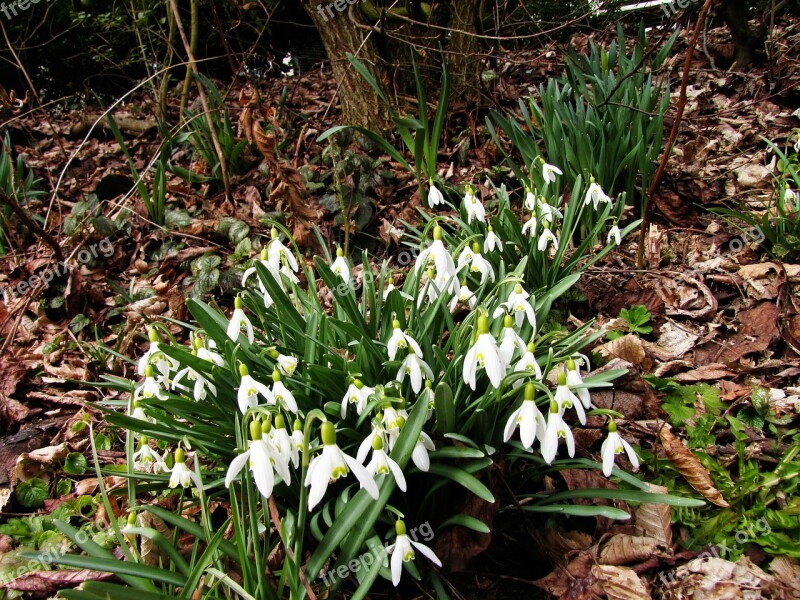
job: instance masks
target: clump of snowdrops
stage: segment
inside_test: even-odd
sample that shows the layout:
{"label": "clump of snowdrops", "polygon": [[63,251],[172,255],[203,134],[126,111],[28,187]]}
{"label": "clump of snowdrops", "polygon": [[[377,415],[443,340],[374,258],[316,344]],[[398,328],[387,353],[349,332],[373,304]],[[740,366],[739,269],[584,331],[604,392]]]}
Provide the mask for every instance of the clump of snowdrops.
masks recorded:
{"label": "clump of snowdrops", "polygon": [[[109,421],[128,429],[128,469],[132,532],[147,536],[135,519],[149,512],[199,539],[189,571],[148,572],[148,584],[179,591],[202,583],[210,596],[235,593],[248,598],[302,598],[341,585],[344,579],[323,576],[345,566],[356,598],[363,598],[380,576],[398,586],[405,577],[426,578],[443,594],[435,549],[406,538],[406,527],[428,523],[437,535],[455,525],[486,533],[491,525],[461,511],[471,494],[488,503],[498,501],[485,475],[495,461],[523,461],[532,472],[541,474],[560,468],[592,467],[635,484],[636,480],[613,466],[621,452],[635,468],[639,460],[613,420],[624,415],[593,407],[591,389],[607,386],[624,371],[611,369],[595,375],[583,348],[603,335],[589,326],[540,333],[553,302],[573,286],[583,270],[619,242],[636,224],[619,231],[617,208],[596,182],[576,182],[571,200],[547,199],[546,185],[561,173],[556,166],[541,164],[544,186],[513,202],[502,187],[490,207],[468,186],[455,217],[426,215],[415,265],[405,273],[392,270],[390,259],[375,267],[364,252],[359,270],[341,250],[306,263],[286,231],[276,224],[270,239],[244,276],[232,313],[191,299],[190,345],[175,344],[164,328],[149,328],[150,347],[138,361],[136,382],[110,377],[108,386],[132,392],[124,414],[107,409]],[[609,429],[597,462],[578,454],[572,429],[592,415],[604,415]],[[595,249],[575,237],[584,210],[596,213],[594,237],[607,230],[607,245]],[[182,513],[153,507],[148,497],[170,488],[182,490]],[[564,510],[564,506],[536,496],[525,508],[541,512]],[[222,501],[231,517],[213,526],[211,507]],[[627,515],[610,507],[580,507],[619,518]],[[428,196],[432,207],[447,200],[433,187]],[[378,561],[354,560],[378,547]],[[187,518],[185,509],[194,506],[195,519]],[[176,573],[188,581],[176,584]]]}

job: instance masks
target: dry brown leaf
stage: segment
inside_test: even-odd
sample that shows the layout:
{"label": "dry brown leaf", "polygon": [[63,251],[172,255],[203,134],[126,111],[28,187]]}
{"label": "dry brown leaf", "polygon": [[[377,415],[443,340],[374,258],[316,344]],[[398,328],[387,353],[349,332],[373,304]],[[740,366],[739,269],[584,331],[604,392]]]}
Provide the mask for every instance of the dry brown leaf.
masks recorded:
{"label": "dry brown leaf", "polygon": [[652,537],[631,535],[619,533],[614,535],[604,544],[599,556],[599,562],[605,565],[623,565],[642,561],[659,553],[658,551],[659,541]]}
{"label": "dry brown leaf", "polygon": [[591,573],[609,600],[648,600],[652,597],[647,586],[631,568],[603,565],[592,565]]}
{"label": "dry brown leaf", "polygon": [[532,535],[536,541],[540,551],[549,560],[555,563],[561,562],[566,559],[567,555],[575,551],[580,551],[588,549],[592,544],[593,540],[592,536],[584,532],[574,531],[563,531],[551,528],[541,529],[537,528],[533,530]]}
{"label": "dry brown leaf", "polygon": [[780,582],[795,591],[795,597],[800,598],[800,564],[797,559],[793,559],[785,556],[781,556],[774,559],[769,566],[769,570],[774,577]]}
{"label": "dry brown leaf", "polygon": [[604,357],[615,357],[637,366],[641,366],[645,359],[645,353],[641,339],[637,336],[632,334],[628,334],[610,341],[595,350]]}
{"label": "dry brown leaf", "polygon": [[773,262],[757,263],[743,266],[739,269],[738,274],[744,280],[747,296],[756,300],[769,299],[774,299],[779,295],[781,286],[786,282],[786,272],[781,266]]}
{"label": "dry brown leaf", "polygon": [[745,598],[773,598],[788,599],[793,597],[789,588],[751,562],[747,556],[743,556],[735,563],[712,556],[697,558],[680,567],[662,579],[671,593],[670,598],[693,598],[705,600],[723,600]]}
{"label": "dry brown leaf", "polygon": [[[668,548],[672,548],[672,535],[670,511],[669,505],[650,502],[644,502],[635,510],[636,525],[642,529],[645,534],[655,539],[662,545]],[[648,483],[645,483],[647,493],[665,494],[669,494],[669,488]]]}
{"label": "dry brown leaf", "polygon": [[712,503],[723,508],[730,506],[714,486],[707,470],[693,454],[667,427],[661,427],[660,436],[666,455],[676,468],[691,486],[695,490]]}
{"label": "dry brown leaf", "polygon": [[26,573],[6,584],[9,589],[33,593],[40,595],[52,594],[62,589],[76,587],[86,581],[105,581],[113,579],[115,574],[84,569],[78,570],[60,569],[53,571],[35,571]]}
{"label": "dry brown leaf", "polygon": [[703,365],[693,370],[675,375],[674,380],[679,382],[686,383],[702,381],[716,381],[723,378],[735,376],[723,363],[712,363]]}

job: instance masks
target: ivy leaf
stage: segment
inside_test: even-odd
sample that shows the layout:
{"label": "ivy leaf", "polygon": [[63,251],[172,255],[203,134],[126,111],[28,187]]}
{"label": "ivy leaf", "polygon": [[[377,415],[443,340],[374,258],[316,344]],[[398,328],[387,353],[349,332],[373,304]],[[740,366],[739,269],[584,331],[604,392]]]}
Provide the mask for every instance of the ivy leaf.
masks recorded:
{"label": "ivy leaf", "polygon": [[21,505],[27,508],[37,508],[43,505],[45,500],[49,497],[49,493],[47,484],[39,478],[34,478],[18,484],[15,490],[17,499]]}

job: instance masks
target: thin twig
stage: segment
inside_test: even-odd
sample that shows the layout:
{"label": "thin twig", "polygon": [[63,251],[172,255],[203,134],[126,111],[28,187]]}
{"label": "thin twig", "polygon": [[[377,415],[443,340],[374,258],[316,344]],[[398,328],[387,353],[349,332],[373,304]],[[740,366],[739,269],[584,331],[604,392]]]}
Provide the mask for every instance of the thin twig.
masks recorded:
{"label": "thin twig", "polygon": [[705,0],[697,20],[692,37],[689,44],[683,71],[678,103],[674,123],[660,163],[647,195],[644,213],[641,225],[637,255],[637,269],[643,269],[644,247],[646,233],[649,228],[649,224],[652,217],[653,195],[661,180],[677,136],[686,102],[686,95],[689,78],[689,73],[696,45],[709,9],[713,0]]}
{"label": "thin twig", "polygon": [[64,257],[61,248],[56,240],[35,221],[29,216],[19,204],[16,199],[9,195],[4,191],[0,189],[0,202],[8,206],[23,222],[28,228],[36,234],[53,249],[54,254],[58,261],[63,261]]}
{"label": "thin twig", "polygon": [[[231,198],[230,182],[227,167],[227,161],[222,150],[219,140],[211,115],[207,98],[202,83],[198,77],[196,81],[198,93],[206,118],[212,139],[220,164],[220,168],[222,176],[226,200],[230,202]],[[189,65],[195,76],[199,75],[195,57],[183,26],[178,9],[176,0],[170,0],[170,6],[175,18],[176,25],[186,51]]]}

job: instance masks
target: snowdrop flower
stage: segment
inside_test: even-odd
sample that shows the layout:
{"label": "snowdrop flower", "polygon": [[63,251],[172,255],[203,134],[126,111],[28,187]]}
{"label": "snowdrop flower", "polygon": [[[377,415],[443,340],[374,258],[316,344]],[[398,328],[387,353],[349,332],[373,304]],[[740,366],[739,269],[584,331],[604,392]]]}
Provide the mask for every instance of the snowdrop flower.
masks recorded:
{"label": "snowdrop flower", "polygon": [[444,204],[445,202],[443,195],[439,189],[432,182],[429,189],[427,198],[430,209],[436,206],[440,204]]}
{"label": "snowdrop flower", "polygon": [[137,372],[140,376],[144,376],[146,367],[151,364],[155,365],[156,369],[159,373],[159,379],[168,383],[170,372],[179,368],[180,364],[174,359],[164,354],[159,348],[160,339],[157,332],[154,328],[150,327],[148,330],[148,336],[150,344],[148,349],[138,362],[137,368]]}
{"label": "snowdrop flower", "polygon": [[601,202],[610,204],[611,200],[609,196],[607,196],[600,186],[600,185],[596,183],[594,177],[590,177],[590,185],[585,196],[584,205],[592,203],[595,210],[597,210]]}
{"label": "snowdrop flower", "polygon": [[434,376],[432,371],[428,364],[417,355],[413,347],[409,347],[409,353],[402,363],[396,377],[397,381],[402,384],[406,375],[410,376],[411,385],[415,394],[419,392],[423,384],[423,376],[428,380],[432,380]]}
{"label": "snowdrop flower", "polygon": [[524,290],[521,284],[516,284],[512,292],[510,293],[506,302],[500,304],[493,314],[493,318],[497,318],[505,312],[513,314],[517,327],[521,327],[526,318],[534,330],[536,329],[536,319],[533,307],[529,301],[530,294]]}
{"label": "snowdrop flower", "polygon": [[474,219],[482,223],[485,222],[485,210],[483,204],[477,197],[474,192],[474,189],[469,185],[467,185],[465,194],[463,199],[463,203],[467,216],[467,223],[471,224],[472,220]]}
{"label": "snowdrop flower", "polygon": [[164,469],[171,473],[168,485],[171,488],[175,488],[179,485],[184,488],[189,487],[192,483],[198,488],[202,488],[202,484],[196,473],[187,467],[185,463],[185,451],[181,448],[177,448],[174,454],[174,466],[170,469]]}
{"label": "snowdrop flower", "polygon": [[394,285],[393,283],[389,283],[387,287],[384,290],[383,294],[383,298],[384,302],[386,301],[389,295],[392,291],[397,289]]}
{"label": "snowdrop flower", "polygon": [[435,446],[429,435],[422,431],[412,451],[412,460],[416,467],[423,472],[428,472],[430,465],[430,460],[428,452],[435,450]]}
{"label": "snowdrop flower", "polygon": [[249,371],[246,365],[240,364],[239,369],[241,380],[238,390],[237,397],[239,409],[244,414],[248,409],[258,406],[258,395],[260,394],[267,400],[269,404],[275,404],[276,400],[272,392],[267,386],[257,381],[249,375]]}
{"label": "snowdrop flower", "polygon": [[250,422],[250,434],[251,442],[247,450],[233,459],[228,469],[225,480],[226,487],[230,487],[231,483],[238,477],[244,466],[248,465],[258,489],[262,496],[269,498],[273,492],[276,470],[284,482],[290,483],[291,476],[284,458],[280,456],[269,440],[264,437],[264,428],[256,419]]}
{"label": "snowdrop flower", "polygon": [[513,328],[513,318],[509,315],[504,316],[504,326],[499,347],[499,354],[506,368],[510,366],[514,353],[515,349],[519,349],[520,355],[525,352],[526,346],[524,341]]}
{"label": "snowdrop flower", "polygon": [[588,389],[584,385],[583,380],[578,370],[574,359],[567,360],[566,383],[579,399],[583,405],[587,410],[592,408],[591,397]]}
{"label": "snowdrop flower", "polygon": [[542,165],[542,174],[546,185],[551,182],[555,182],[557,175],[563,175],[563,172],[557,167],[553,165],[547,163],[540,157],[540,161]]}
{"label": "snowdrop flower", "polygon": [[134,400],[132,406],[132,410],[130,416],[135,419],[143,421],[147,421],[152,423],[156,422],[154,418],[149,418],[145,413],[142,407],[140,402]]}
{"label": "snowdrop flower", "polygon": [[463,279],[457,295],[453,296],[449,304],[449,309],[451,313],[455,310],[456,306],[460,303],[468,306],[472,311],[477,303],[477,298],[467,285],[466,279]]}
{"label": "snowdrop flower", "polygon": [[273,380],[272,393],[275,403],[284,404],[289,411],[293,413],[298,413],[298,407],[295,399],[292,393],[283,383],[281,379],[281,375],[278,370],[274,370],[272,376]]}
{"label": "snowdrop flower", "polygon": [[310,486],[308,501],[309,512],[320,502],[330,481],[335,481],[352,471],[358,480],[362,489],[366,490],[373,499],[377,500],[379,495],[378,488],[373,478],[363,465],[342,451],[336,444],[336,431],[334,426],[331,422],[327,421],[321,425],[321,437],[323,445],[322,453],[314,458],[309,465],[304,485]]}
{"label": "snowdrop flower", "polygon": [[342,401],[341,410],[341,418],[345,418],[347,407],[350,404],[355,404],[357,414],[362,414],[368,404],[369,398],[375,391],[374,388],[364,385],[361,380],[355,379],[350,385]]}
{"label": "snowdrop flower", "polygon": [[529,219],[523,224],[522,230],[522,234],[530,237],[534,237],[536,233],[538,223],[537,218],[532,214]]}
{"label": "snowdrop flower", "polygon": [[383,432],[386,436],[386,440],[389,451],[393,449],[395,444],[399,438],[402,429],[408,417],[407,411],[403,408],[396,409],[389,404],[384,406],[382,420]]}
{"label": "snowdrop flower", "polygon": [[[186,367],[177,373],[172,384],[174,388],[180,388],[184,390],[189,390],[186,386],[180,384],[180,381],[185,377],[190,381],[194,381],[193,390],[193,396],[195,400],[199,402],[205,399],[207,395],[206,387],[210,390],[213,395],[217,395],[216,387],[201,374],[190,367]],[[197,354],[196,351],[192,353]]]}
{"label": "snowdrop flower", "polygon": [[481,277],[480,284],[483,285],[488,277],[493,283],[495,280],[495,274],[493,268],[489,262],[484,258],[480,252],[480,247],[478,243],[474,241],[472,249],[473,254],[470,263],[470,272],[475,273],[480,273]]}
{"label": "snowdrop flower", "polygon": [[558,372],[558,383],[556,391],[554,395],[554,399],[559,408],[559,413],[562,417],[566,409],[574,407],[578,416],[579,421],[582,425],[586,425],[586,418],[583,404],[579,398],[570,390],[566,383],[566,374],[562,372]]}
{"label": "snowdrop flower", "polygon": [[143,383],[135,389],[133,396],[134,401],[138,400],[142,398],[148,399],[153,398],[157,398],[163,401],[169,399],[156,380],[154,376],[154,367],[149,363],[145,368],[145,379]]}
{"label": "snowdrop flower", "polygon": [[403,563],[415,560],[415,548],[437,566],[441,567],[441,562],[432,550],[425,545],[410,539],[406,533],[406,528],[403,520],[398,520],[395,525],[396,535],[396,539],[394,543],[386,547],[386,552],[391,554],[391,562],[392,582],[395,587],[399,585],[402,573]]}
{"label": "snowdrop flower", "polygon": [[466,266],[470,265],[474,256],[474,252],[471,245],[465,245],[460,253],[456,262],[456,271],[459,272]]}
{"label": "snowdrop flower", "polygon": [[621,233],[618,226],[615,221],[607,236],[607,244],[610,244],[612,240],[615,242],[615,245],[619,246],[621,242]]}
{"label": "snowdrop flower", "polygon": [[224,366],[224,360],[220,354],[214,351],[216,346],[213,340],[209,340],[209,348],[206,348],[203,342],[198,336],[193,339],[193,346],[199,359],[205,360],[219,366]]}
{"label": "snowdrop flower", "polygon": [[[279,232],[274,226],[271,230],[271,240],[267,247],[267,260],[272,266],[271,272],[276,272],[282,270],[282,266],[286,266],[294,273],[298,272],[299,266],[293,252],[282,243],[279,238]],[[281,278],[276,278],[279,282]]]}
{"label": "snowdrop flower", "polygon": [[389,457],[384,449],[384,443],[381,437],[377,435],[373,437],[372,445],[373,453],[371,461],[366,467],[367,472],[374,477],[377,475],[392,475],[401,491],[405,492],[407,488],[405,478],[402,471],[396,461]]}
{"label": "snowdrop flower", "polygon": [[606,477],[610,477],[612,472],[616,455],[625,451],[634,469],[638,469],[639,465],[638,457],[630,444],[622,438],[617,431],[617,427],[615,422],[611,420],[608,426],[608,435],[601,447],[601,452],[603,468],[603,472]]}
{"label": "snowdrop flower", "polygon": [[291,437],[291,451],[290,455],[292,464],[294,468],[298,468],[299,464],[300,453],[302,452],[304,444],[304,436],[302,423],[298,417],[294,422]]}
{"label": "snowdrop flower", "polygon": [[[257,273],[256,267],[253,266],[245,270],[242,279],[242,287],[246,287],[247,281],[251,275],[256,275],[258,285],[261,293],[264,299],[264,304],[265,308],[270,308],[274,303],[263,282]],[[280,273],[273,264],[268,259],[268,252],[265,247],[261,252],[260,262],[268,271],[277,282],[283,287]]]}
{"label": "snowdrop flower", "polygon": [[441,282],[449,281],[450,278],[456,277],[456,270],[455,265],[451,256],[445,247],[442,240],[442,228],[438,225],[434,227],[433,234],[434,241],[431,245],[421,251],[417,258],[414,269],[415,275],[423,268],[427,269],[429,261],[433,261],[436,276]]}
{"label": "snowdrop flower", "polygon": [[331,265],[331,271],[342,279],[345,283],[349,284],[351,281],[351,272],[346,260],[344,257],[342,248],[338,246],[336,253],[336,258]]}
{"label": "snowdrop flower", "polygon": [[530,449],[538,433],[540,438],[542,437],[546,427],[544,419],[537,407],[535,401],[535,388],[533,384],[526,384],[524,392],[524,399],[522,405],[511,414],[505,426],[504,433],[504,441],[508,443],[518,426],[520,430],[520,438],[523,445],[526,449]]}
{"label": "snowdrop flower", "polygon": [[525,189],[526,191],[526,196],[524,202],[524,207],[531,211],[535,211],[537,203],[535,195],[531,189],[527,185]]}
{"label": "snowdrop flower", "polygon": [[541,252],[545,251],[548,245],[548,243],[552,243],[553,248],[557,253],[559,246],[558,240],[555,236],[550,230],[548,224],[545,224],[543,231],[539,238],[537,245],[538,250]]}
{"label": "snowdrop flower", "polygon": [[286,428],[285,420],[282,414],[275,415],[275,424],[268,431],[269,437],[276,452],[281,458],[286,466],[291,462],[296,464],[295,456],[297,453],[294,449],[292,439]]}
{"label": "snowdrop flower", "polygon": [[493,252],[497,247],[501,252],[503,249],[503,244],[499,237],[495,234],[492,226],[490,225],[488,228],[488,232],[486,238],[484,242],[484,253]]}
{"label": "snowdrop flower", "polygon": [[276,360],[277,367],[281,374],[290,378],[294,373],[298,364],[298,360],[297,358],[280,354],[277,350],[273,349],[270,353],[271,357]]}
{"label": "snowdrop flower", "polygon": [[558,217],[559,219],[563,219],[563,214],[556,208],[549,204],[545,198],[541,197],[537,204],[541,218],[543,223],[552,223],[554,217]]}
{"label": "snowdrop flower", "polygon": [[243,310],[243,304],[241,298],[237,296],[235,300],[235,307],[227,328],[227,334],[230,339],[237,342],[243,327],[245,328],[248,341],[252,344],[254,343],[254,334],[253,327]]}
{"label": "snowdrop flower", "polygon": [[402,331],[399,321],[395,319],[392,324],[393,330],[390,338],[387,344],[389,359],[394,360],[398,350],[402,348],[408,348],[421,357],[423,354],[418,344],[413,338]]}
{"label": "snowdrop flower", "polygon": [[488,316],[480,315],[477,320],[478,337],[475,343],[468,351],[465,357],[463,375],[464,382],[469,384],[472,390],[476,390],[476,374],[478,366],[484,368],[494,388],[498,388],[506,372],[506,366],[501,356],[496,341],[490,332]]}
{"label": "snowdrop flower", "polygon": [[557,402],[551,401],[544,435],[541,441],[541,450],[542,456],[547,464],[551,464],[555,458],[558,450],[559,438],[565,438],[569,456],[573,458],[575,450],[574,438],[570,429],[562,419]]}
{"label": "snowdrop flower", "polygon": [[793,211],[793,203],[798,200],[799,197],[797,192],[793,191],[787,182],[783,197],[785,204],[788,205],[787,207],[790,212]]}
{"label": "snowdrop flower", "polygon": [[141,437],[139,441],[139,449],[133,454],[134,470],[145,472],[150,472],[157,473],[168,470],[163,458],[160,454],[151,448],[146,437]]}
{"label": "snowdrop flower", "polygon": [[385,446],[387,443],[387,438],[386,431],[383,426],[383,414],[378,412],[374,418],[370,421],[371,427],[371,431],[370,435],[366,436],[359,446],[356,455],[356,461],[363,464],[373,447],[373,441],[375,437],[379,437]]}
{"label": "snowdrop flower", "polygon": [[[535,346],[534,342],[529,342],[525,353],[515,366],[514,371],[515,373],[522,372],[527,373],[531,376],[533,376],[538,380],[542,380],[543,376],[541,369],[534,356]],[[513,387],[518,387],[522,384],[522,380],[516,380]]]}

